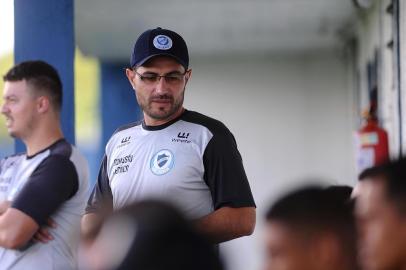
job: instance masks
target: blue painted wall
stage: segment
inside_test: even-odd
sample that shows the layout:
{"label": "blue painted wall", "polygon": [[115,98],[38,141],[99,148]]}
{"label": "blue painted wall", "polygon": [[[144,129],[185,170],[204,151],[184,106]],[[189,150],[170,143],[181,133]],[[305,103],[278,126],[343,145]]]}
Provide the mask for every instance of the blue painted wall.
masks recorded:
{"label": "blue painted wall", "polygon": [[[64,94],[63,99],[63,105],[61,117],[62,123],[62,129],[68,141],[75,144],[74,119],[75,121],[74,106],[74,23],[73,17],[74,5],[74,0],[37,0],[33,1],[19,0],[15,0],[15,46],[14,50],[15,60],[15,64],[23,61],[40,59],[46,61],[55,67],[58,71],[62,81]],[[16,152],[25,151],[24,145],[20,142],[16,142]]]}
{"label": "blue painted wall", "polygon": [[137,103],[134,91],[131,86],[126,77],[124,67],[126,67],[125,63],[120,64],[108,63],[101,63],[100,67],[101,69],[101,92],[102,90],[100,106],[102,121],[102,150],[110,137],[119,126],[142,119],[142,113]]}

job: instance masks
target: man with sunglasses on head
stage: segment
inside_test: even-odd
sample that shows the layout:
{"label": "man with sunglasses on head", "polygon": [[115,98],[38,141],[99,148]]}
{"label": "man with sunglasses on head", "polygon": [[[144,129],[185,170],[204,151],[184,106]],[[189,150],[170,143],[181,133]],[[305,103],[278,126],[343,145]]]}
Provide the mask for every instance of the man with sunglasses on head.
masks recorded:
{"label": "man with sunglasses on head", "polygon": [[90,239],[96,234],[100,225],[103,213],[116,210],[133,202],[151,198],[157,198],[171,202],[191,218],[213,244],[252,234],[255,224],[255,204],[234,137],[223,123],[196,112],[187,110],[183,106],[185,89],[193,71],[189,67],[188,49],[183,38],[171,30],[157,28],[145,31],[136,41],[131,59],[131,67],[125,70],[127,77],[134,90],[139,105],[143,111],[144,119],[139,122],[120,127],[108,141],[96,184],[90,197],[85,215],[82,220],[82,234]]}

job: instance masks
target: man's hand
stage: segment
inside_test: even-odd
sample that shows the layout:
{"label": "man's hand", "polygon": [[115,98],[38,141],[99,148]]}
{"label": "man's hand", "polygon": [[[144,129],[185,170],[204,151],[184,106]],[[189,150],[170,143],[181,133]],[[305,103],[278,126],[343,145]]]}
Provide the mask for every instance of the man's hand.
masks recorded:
{"label": "man's hand", "polygon": [[40,227],[36,233],[35,234],[33,238],[34,241],[43,243],[47,243],[55,238],[51,235],[50,230],[57,227],[57,225],[54,221],[53,219],[49,218],[47,222],[47,225],[45,226]]}

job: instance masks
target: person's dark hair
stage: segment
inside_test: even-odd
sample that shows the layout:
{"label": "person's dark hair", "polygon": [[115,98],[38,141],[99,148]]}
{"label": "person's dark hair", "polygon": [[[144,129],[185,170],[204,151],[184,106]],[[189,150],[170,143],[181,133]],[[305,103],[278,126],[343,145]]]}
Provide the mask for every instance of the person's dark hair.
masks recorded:
{"label": "person's dark hair", "polygon": [[312,237],[322,234],[324,232],[330,232],[336,235],[341,244],[343,250],[353,264],[356,265],[356,236],[355,219],[353,215],[353,202],[349,200],[350,189],[344,188],[332,187],[328,189],[316,186],[309,186],[294,191],[286,195],[280,199],[270,208],[266,214],[266,220],[269,222],[275,221],[280,222],[301,235]]}
{"label": "person's dark hair", "polygon": [[385,181],[386,188],[385,192],[388,199],[392,201],[402,215],[406,215],[406,158],[403,157],[397,160],[392,161],[382,165],[369,168],[363,171],[359,176],[359,181]]}
{"label": "person's dark hair", "polygon": [[358,180],[361,182],[366,180],[370,178],[372,178],[384,176],[386,168],[385,169],[386,165],[385,163],[384,165],[376,166],[368,168],[367,168],[360,173],[358,177]]}
{"label": "person's dark hair", "polygon": [[172,206],[162,202],[150,200],[151,201],[138,202],[119,211],[114,213],[110,220],[119,219],[123,217],[136,231],[134,238],[127,254],[119,266],[115,270],[133,269],[146,270],[212,270],[224,270],[219,257],[213,246],[196,231],[190,222],[186,220],[180,212]]}
{"label": "person's dark hair", "polygon": [[352,191],[353,191],[353,188],[349,186],[345,185],[331,185],[326,188],[326,191],[331,193],[331,196],[335,196],[337,198],[335,199],[341,200],[345,203],[350,203]]}
{"label": "person's dark hair", "polygon": [[55,110],[60,113],[62,105],[62,84],[60,78],[56,69],[49,64],[43,61],[39,60],[29,61],[22,62],[18,64],[13,67],[3,76],[3,80],[13,82],[17,81],[26,80],[27,84],[31,85],[35,95],[45,95],[49,97],[51,104]]}

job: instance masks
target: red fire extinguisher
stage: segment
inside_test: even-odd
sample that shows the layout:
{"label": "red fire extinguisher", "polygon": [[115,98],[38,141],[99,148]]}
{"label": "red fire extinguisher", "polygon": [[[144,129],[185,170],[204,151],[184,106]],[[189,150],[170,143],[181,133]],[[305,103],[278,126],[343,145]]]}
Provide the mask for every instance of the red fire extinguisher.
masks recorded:
{"label": "red fire extinguisher", "polygon": [[357,153],[358,173],[365,169],[371,167],[382,164],[389,160],[389,154],[388,137],[387,133],[384,129],[379,126],[377,118],[373,110],[370,110],[365,117],[366,122],[364,126],[359,129],[356,134]]}

